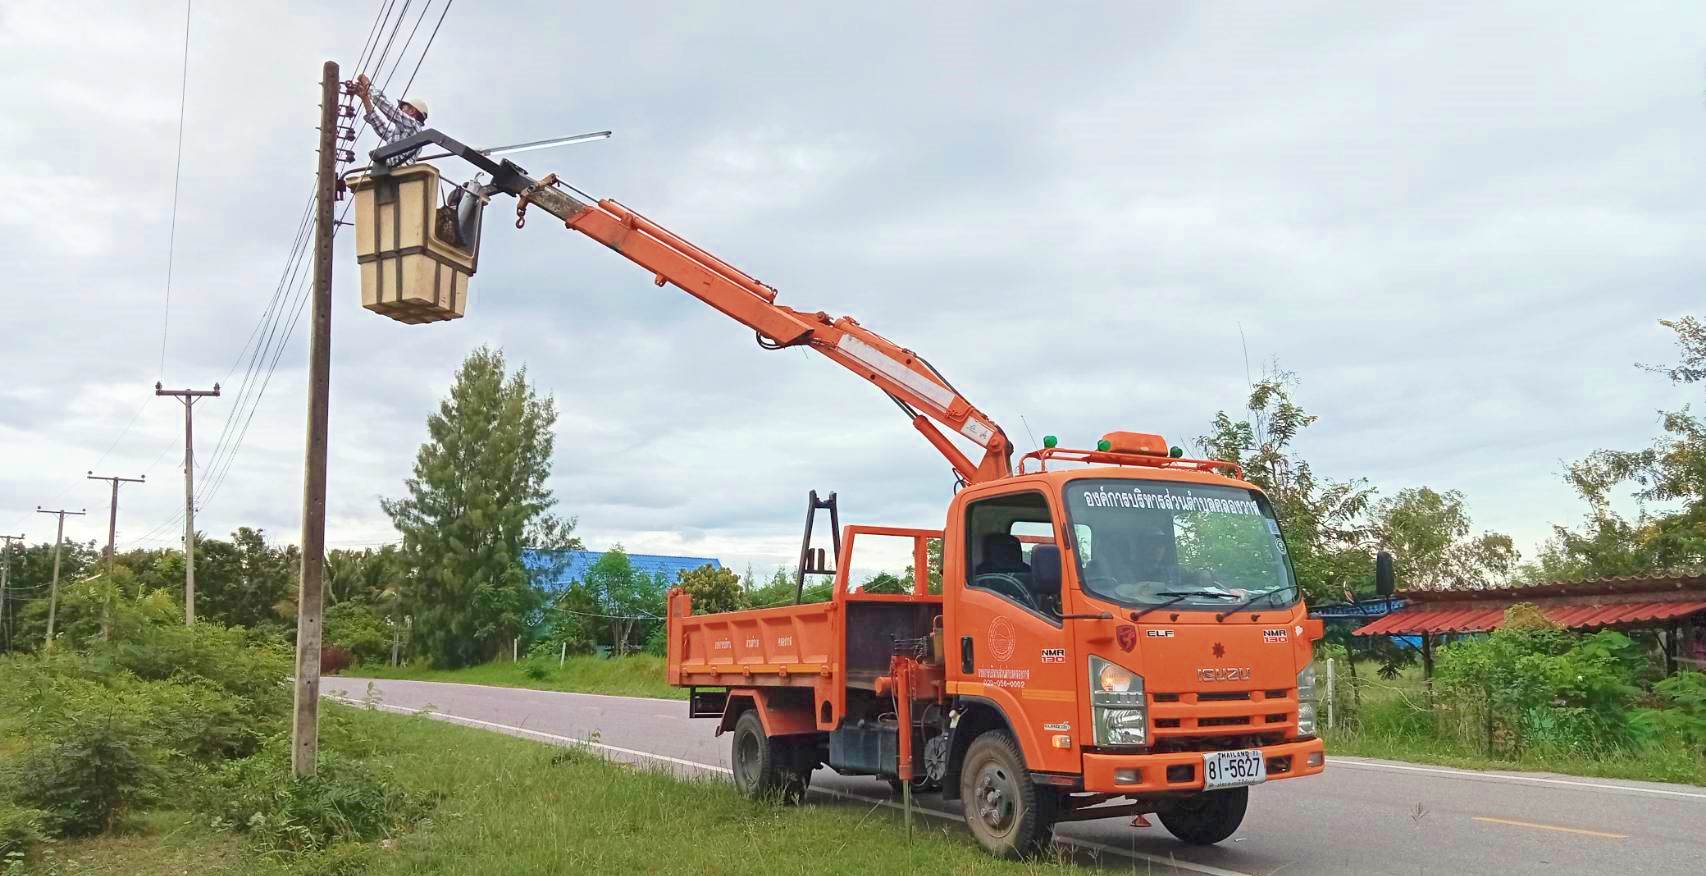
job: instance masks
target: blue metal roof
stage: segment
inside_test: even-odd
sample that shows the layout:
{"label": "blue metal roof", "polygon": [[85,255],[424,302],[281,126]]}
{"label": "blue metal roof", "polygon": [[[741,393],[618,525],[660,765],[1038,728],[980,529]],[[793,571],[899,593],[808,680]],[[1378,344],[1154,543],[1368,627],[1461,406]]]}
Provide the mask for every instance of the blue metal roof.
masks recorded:
{"label": "blue metal roof", "polygon": [[[580,550],[556,552],[525,549],[522,556],[523,564],[531,570],[548,569],[557,559],[549,555],[560,553],[567,554],[567,560],[560,572],[548,579],[536,581],[536,585],[549,592],[555,592],[581,579],[585,572],[601,559],[605,552]],[[628,557],[633,569],[650,577],[661,572],[668,583],[673,584],[682,572],[708,565],[718,569],[724,568],[718,559],[709,557],[671,556],[629,553]]]}

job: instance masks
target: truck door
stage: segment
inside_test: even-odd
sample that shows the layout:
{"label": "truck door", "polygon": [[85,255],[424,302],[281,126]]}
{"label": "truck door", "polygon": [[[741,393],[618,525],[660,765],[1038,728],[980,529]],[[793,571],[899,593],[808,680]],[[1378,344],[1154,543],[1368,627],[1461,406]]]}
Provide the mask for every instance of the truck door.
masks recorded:
{"label": "truck door", "polygon": [[[1033,575],[1030,553],[1043,547],[1034,533],[1053,532],[1058,545],[1057,515],[1047,495],[1040,490],[1008,487],[968,492],[956,520],[951,520],[947,537],[954,542],[944,576],[950,591],[945,618],[949,692],[986,701],[1000,709],[1012,728],[1032,770],[1076,773],[1080,770],[1079,742],[1089,738],[1089,728],[1078,728],[1078,667],[1070,655],[1069,637],[1061,618],[1061,575],[1042,567]],[[1058,569],[1058,550],[1051,544],[1039,561],[1052,552]],[[1028,546],[1019,535],[1030,535]]]}

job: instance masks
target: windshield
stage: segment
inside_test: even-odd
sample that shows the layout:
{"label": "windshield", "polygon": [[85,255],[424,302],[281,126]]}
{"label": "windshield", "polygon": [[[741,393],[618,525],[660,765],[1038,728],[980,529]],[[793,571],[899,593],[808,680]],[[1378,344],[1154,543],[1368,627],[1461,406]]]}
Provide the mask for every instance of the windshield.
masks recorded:
{"label": "windshield", "polygon": [[1067,506],[1077,545],[1080,581],[1087,592],[1127,605],[1230,606],[1257,596],[1257,607],[1277,607],[1291,604],[1298,596],[1280,532],[1268,502],[1259,492],[1223,486],[1116,479],[1079,479],[1066,486]]}

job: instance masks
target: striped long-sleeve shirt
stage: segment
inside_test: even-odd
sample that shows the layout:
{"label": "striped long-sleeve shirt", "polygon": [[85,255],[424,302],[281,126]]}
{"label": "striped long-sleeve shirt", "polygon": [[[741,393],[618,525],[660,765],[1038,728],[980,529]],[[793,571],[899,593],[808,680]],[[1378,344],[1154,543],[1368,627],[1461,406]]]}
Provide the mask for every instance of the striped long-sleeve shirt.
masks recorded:
{"label": "striped long-sleeve shirt", "polygon": [[[398,107],[375,89],[370,95],[372,107],[365,115],[366,120],[384,144],[389,144],[416,134],[422,129],[422,123]],[[390,163],[394,165],[412,161],[421,150],[417,148],[393,159]]]}

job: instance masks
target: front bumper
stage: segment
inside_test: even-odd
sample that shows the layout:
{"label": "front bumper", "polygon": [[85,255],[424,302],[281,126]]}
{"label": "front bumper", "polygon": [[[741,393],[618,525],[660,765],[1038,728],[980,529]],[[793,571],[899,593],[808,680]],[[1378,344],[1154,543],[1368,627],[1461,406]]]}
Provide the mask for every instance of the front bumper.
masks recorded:
{"label": "front bumper", "polygon": [[[1129,795],[1203,789],[1203,752],[1186,751],[1161,754],[1130,754],[1084,753],[1083,758],[1083,791]],[[1324,770],[1324,743],[1319,738],[1264,746],[1259,749],[1267,763],[1267,777],[1269,781],[1318,774]],[[1137,781],[1116,782],[1116,770],[1137,770]]]}

